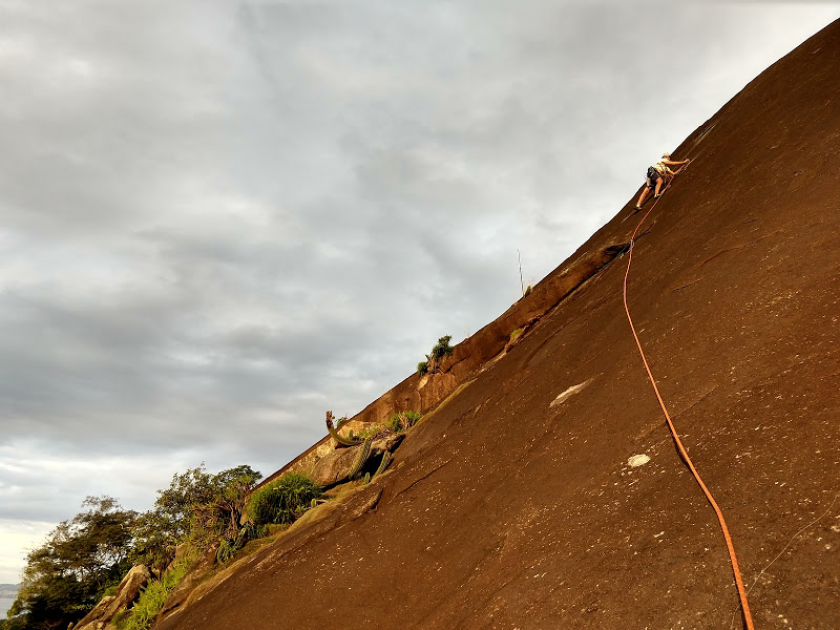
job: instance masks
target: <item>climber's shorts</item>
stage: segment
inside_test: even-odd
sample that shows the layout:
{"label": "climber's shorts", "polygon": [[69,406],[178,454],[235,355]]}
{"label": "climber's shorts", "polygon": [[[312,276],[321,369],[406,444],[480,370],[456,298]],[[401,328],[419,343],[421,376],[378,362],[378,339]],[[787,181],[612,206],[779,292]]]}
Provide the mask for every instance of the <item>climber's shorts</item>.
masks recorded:
{"label": "climber's shorts", "polygon": [[662,177],[661,174],[652,167],[649,167],[647,173],[647,177],[645,185],[648,188],[654,188],[658,180]]}

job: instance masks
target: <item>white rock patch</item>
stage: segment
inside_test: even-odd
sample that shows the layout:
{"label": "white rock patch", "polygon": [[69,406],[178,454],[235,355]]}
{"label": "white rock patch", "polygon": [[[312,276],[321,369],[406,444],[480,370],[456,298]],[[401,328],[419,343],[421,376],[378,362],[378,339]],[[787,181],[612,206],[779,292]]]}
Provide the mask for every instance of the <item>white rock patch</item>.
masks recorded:
{"label": "white rock patch", "polygon": [[650,461],[650,457],[645,454],[638,454],[640,455],[635,455],[629,458],[627,462],[629,466],[634,468],[646,464]]}
{"label": "white rock patch", "polygon": [[588,386],[595,378],[592,378],[582,383],[571,387],[560,394],[550,403],[550,408],[553,408],[561,404],[572,396],[578,393]]}

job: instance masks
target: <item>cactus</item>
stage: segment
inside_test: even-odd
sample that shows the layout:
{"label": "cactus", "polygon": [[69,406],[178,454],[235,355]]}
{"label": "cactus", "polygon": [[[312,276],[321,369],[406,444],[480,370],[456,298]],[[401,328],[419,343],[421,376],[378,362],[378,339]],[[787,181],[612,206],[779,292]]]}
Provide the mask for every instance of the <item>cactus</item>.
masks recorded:
{"label": "cactus", "polygon": [[[356,440],[344,437],[339,434],[337,429],[333,424],[333,415],[331,411],[326,411],[326,423],[329,433],[333,439],[335,439],[338,444],[342,446],[354,446],[362,443],[361,440]],[[346,423],[347,419],[342,417],[338,424],[339,427]]]}
{"label": "cactus", "polygon": [[379,466],[373,476],[375,478],[385,471],[385,470],[389,464],[391,459],[391,455],[390,451],[386,451],[383,455]]}
{"label": "cactus", "polygon": [[360,448],[352,469],[348,476],[348,478],[352,479],[359,473],[370,455],[371,445],[371,439],[366,439]]}

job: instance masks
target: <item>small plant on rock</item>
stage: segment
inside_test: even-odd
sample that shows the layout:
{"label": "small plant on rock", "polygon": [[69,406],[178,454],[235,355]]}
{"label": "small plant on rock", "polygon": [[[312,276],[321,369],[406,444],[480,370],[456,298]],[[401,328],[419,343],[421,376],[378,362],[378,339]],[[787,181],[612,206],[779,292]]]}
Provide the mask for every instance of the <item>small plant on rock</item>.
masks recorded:
{"label": "small plant on rock", "polygon": [[387,428],[384,424],[378,424],[367,425],[364,429],[360,430],[356,438],[361,440],[374,439],[374,440],[387,434]]}
{"label": "small plant on rock", "polygon": [[422,414],[412,411],[406,411],[404,412],[399,412],[392,415],[387,424],[389,428],[396,432],[401,432],[413,426],[422,418]]}
{"label": "small plant on rock", "polygon": [[422,376],[429,373],[436,373],[439,369],[440,363],[444,357],[450,355],[455,349],[448,344],[451,340],[451,335],[447,335],[438,339],[438,343],[433,348],[430,354],[426,355],[426,361],[418,364],[417,369],[418,375]]}
{"label": "small plant on rock", "polygon": [[444,357],[452,353],[454,349],[448,344],[451,340],[451,335],[447,335],[438,339],[438,343],[434,347],[430,356],[433,360],[438,361]]}

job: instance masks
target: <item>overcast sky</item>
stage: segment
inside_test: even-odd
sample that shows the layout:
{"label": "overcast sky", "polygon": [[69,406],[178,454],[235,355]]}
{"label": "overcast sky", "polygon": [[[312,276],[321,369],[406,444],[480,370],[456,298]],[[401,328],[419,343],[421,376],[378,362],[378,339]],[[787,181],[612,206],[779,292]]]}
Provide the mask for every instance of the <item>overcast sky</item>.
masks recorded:
{"label": "overcast sky", "polygon": [[407,375],[444,333],[459,341],[499,315],[521,295],[517,248],[526,281],[538,282],[634,195],[649,164],[700,125],[762,70],[840,15],[838,3],[606,3],[547,0],[382,2],[64,1],[0,0],[0,582],[18,582],[25,552],[60,520],[74,516],[86,494],[118,496],[126,507],[147,510],[174,474],[204,461],[212,472],[247,462],[267,476],[324,435],[324,410],[353,415]]}

